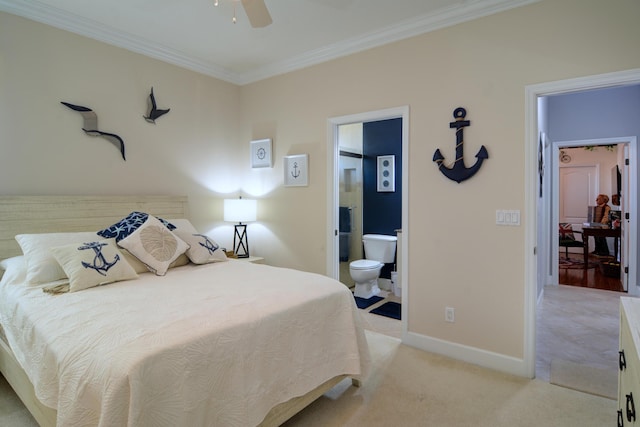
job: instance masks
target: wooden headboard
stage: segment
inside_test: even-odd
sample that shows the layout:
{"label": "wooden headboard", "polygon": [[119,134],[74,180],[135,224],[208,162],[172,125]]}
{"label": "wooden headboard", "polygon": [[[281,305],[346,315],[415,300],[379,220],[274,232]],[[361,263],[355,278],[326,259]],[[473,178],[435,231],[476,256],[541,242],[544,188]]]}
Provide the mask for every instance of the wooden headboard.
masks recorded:
{"label": "wooden headboard", "polygon": [[15,240],[15,234],[59,232],[97,231],[106,227],[121,219],[133,211],[143,211],[167,219],[188,218],[188,201],[186,196],[0,196],[0,260],[23,253]]}

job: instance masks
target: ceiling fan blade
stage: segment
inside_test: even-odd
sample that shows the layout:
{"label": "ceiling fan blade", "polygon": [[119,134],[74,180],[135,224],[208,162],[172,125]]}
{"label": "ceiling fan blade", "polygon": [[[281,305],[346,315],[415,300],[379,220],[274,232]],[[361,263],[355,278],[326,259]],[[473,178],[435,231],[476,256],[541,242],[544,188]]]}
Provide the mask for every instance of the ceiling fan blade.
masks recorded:
{"label": "ceiling fan blade", "polygon": [[264,0],[242,0],[241,2],[245,10],[247,16],[250,22],[252,27],[259,28],[267,26],[272,23],[272,19],[266,6]]}

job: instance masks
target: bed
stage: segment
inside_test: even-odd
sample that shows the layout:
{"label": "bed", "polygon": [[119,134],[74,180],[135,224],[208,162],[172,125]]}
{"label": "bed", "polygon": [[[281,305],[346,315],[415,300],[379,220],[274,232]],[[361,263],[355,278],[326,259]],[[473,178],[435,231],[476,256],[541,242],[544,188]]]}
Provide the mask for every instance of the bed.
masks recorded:
{"label": "bed", "polygon": [[[0,341],[0,370],[40,425],[135,426],[223,426],[280,425],[338,383],[350,377],[356,386],[368,368],[369,354],[352,293],[341,283],[320,275],[229,259],[200,264],[176,262],[163,276],[139,270],[136,278],[61,294],[50,294],[57,281],[25,286],[21,278],[0,287],[0,318],[5,336]],[[65,235],[100,230],[136,210],[180,224],[188,219],[187,198],[168,196],[134,197],[24,197],[0,197],[0,258],[19,264],[22,251],[14,236],[56,232]]]}

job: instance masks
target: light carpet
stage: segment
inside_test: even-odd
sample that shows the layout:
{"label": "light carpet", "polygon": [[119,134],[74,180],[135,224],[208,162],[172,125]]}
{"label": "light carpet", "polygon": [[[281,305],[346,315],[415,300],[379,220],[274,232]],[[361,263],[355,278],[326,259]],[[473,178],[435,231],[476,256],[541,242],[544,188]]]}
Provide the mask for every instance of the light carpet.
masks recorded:
{"label": "light carpet", "polygon": [[367,337],[371,351],[372,370],[359,389],[354,387],[346,379],[284,425],[288,427],[396,426],[499,427],[601,427],[615,423],[617,402],[600,397],[557,386],[544,381],[532,380],[495,371],[419,350],[402,344],[398,339],[367,331]]}
{"label": "light carpet", "polygon": [[563,387],[611,399],[617,399],[617,378],[609,374],[610,370],[559,359],[554,359],[551,361],[550,374],[550,383]]}
{"label": "light carpet", "polygon": [[2,375],[0,375],[0,426],[5,427],[38,427],[38,425],[18,397],[13,391],[10,386]]}
{"label": "light carpet", "polygon": [[[372,369],[360,388],[353,387],[350,380],[343,381],[284,425],[288,427],[345,427],[378,426],[517,427],[600,427],[615,424],[616,402],[600,397],[553,385],[543,381],[527,379],[494,371],[423,351],[401,344],[399,339],[366,330],[372,361]],[[37,426],[8,386],[0,376],[0,426],[7,427]]]}

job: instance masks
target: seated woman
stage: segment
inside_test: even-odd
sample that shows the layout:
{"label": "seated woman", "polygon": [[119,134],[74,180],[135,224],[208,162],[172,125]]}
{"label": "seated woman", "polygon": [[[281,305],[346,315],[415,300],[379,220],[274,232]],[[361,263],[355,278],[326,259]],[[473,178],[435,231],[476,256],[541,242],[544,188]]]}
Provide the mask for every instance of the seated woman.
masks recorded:
{"label": "seated woman", "polygon": [[[609,202],[609,197],[604,194],[599,194],[596,199],[596,205],[594,217],[594,222],[598,222],[604,224],[609,225],[610,218],[609,213],[611,209],[607,203]],[[601,256],[608,256],[610,255],[606,239],[605,237],[594,237],[595,241],[595,250],[593,254]]]}

